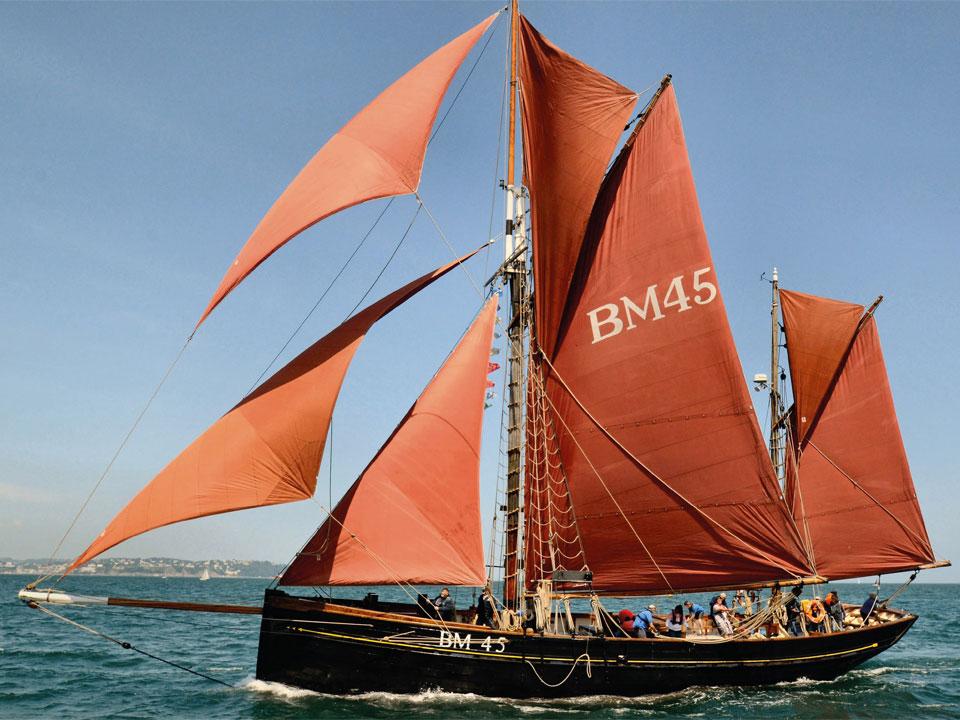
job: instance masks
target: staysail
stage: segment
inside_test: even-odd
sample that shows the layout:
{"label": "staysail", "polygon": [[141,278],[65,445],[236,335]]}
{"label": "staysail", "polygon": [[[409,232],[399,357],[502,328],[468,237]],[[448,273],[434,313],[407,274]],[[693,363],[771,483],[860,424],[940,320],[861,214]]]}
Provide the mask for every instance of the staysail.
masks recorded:
{"label": "staysail", "polygon": [[737,585],[812,575],[797,530],[782,501],[735,350],[701,218],[673,87],[666,83],[606,177],[592,215],[562,315],[558,344],[552,355],[544,352],[547,396],[558,429],[561,458],[594,587],[603,592],[667,591]]}
{"label": "staysail", "polygon": [[537,298],[535,326],[541,349],[552,352],[563,306],[573,275],[586,226],[606,168],[637,98],[635,93],[556,47],[540,34],[525,17],[520,16],[520,89],[524,146],[532,150],[524,154],[524,173],[531,200],[531,221],[534,239],[533,260]]}
{"label": "staysail", "polygon": [[224,298],[262,262],[296,235],[329,215],[372,199],[414,193],[419,185],[427,142],[441,102],[454,75],[471,49],[496,18],[495,13],[432,54],[387,88],[328,141],[300,172],[265,215],[229,268],[197,323],[197,328]]}
{"label": "staysail", "polygon": [[96,540],[68,567],[68,572],[123,541],[146,531],[185,520],[248,508],[298,501],[312,496],[332,413],[347,369],[364,336],[377,321],[437,279],[479,251],[475,251],[413,281],[356,314],[292,360],[216,422],[158,474],[109,524]]}
{"label": "staysail", "polygon": [[923,521],[898,424],[874,315],[863,315],[863,306],[782,290],[780,294],[795,401],[794,422],[800,429],[795,434],[786,494],[798,525],[803,529],[818,573],[833,580],[909,570],[936,561]]}
{"label": "staysail", "polygon": [[398,582],[482,586],[486,579],[483,553],[479,499],[479,455],[488,363],[498,298],[494,296],[487,301],[473,324],[379,452],[280,578],[279,584],[291,586],[354,585],[380,585]]}

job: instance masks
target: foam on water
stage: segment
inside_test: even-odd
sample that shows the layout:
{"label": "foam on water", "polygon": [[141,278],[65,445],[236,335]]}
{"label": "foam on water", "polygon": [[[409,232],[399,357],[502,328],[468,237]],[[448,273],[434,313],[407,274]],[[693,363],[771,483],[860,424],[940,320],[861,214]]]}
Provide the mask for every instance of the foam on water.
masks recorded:
{"label": "foam on water", "polygon": [[306,697],[320,697],[322,694],[309,690],[290,686],[280,683],[260,680],[251,675],[245,678],[237,684],[238,688],[258,693],[266,694],[286,700],[294,700]]}

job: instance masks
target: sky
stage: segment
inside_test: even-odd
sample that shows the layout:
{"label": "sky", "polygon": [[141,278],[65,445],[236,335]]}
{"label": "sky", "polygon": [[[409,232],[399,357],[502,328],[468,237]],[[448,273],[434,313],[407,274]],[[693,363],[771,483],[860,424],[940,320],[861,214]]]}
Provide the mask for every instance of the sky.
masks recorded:
{"label": "sky", "polygon": [[[273,200],[326,139],[388,84],[429,53],[500,7],[492,2],[359,3],[0,3],[0,363],[0,556],[41,557],[49,555],[181,346],[232,259]],[[907,452],[932,541],[939,557],[960,559],[955,447],[960,229],[960,56],[955,47],[960,5],[948,3],[527,3],[521,9],[550,40],[638,92],[673,74],[704,221],[746,377],[769,366],[769,285],[761,276],[777,265],[783,287],[864,303],[884,294],[878,321]],[[234,291],[201,328],[63,546],[60,556],[77,555],[130,497],[197,435],[245,394],[314,303],[386,202],[376,200],[326,220],[288,244]],[[395,312],[370,333],[347,376],[317,488],[319,502],[336,501],[372,457],[471,320],[480,302],[467,274],[456,271]],[[420,194],[459,254],[478,246],[502,229],[498,140],[506,32],[504,19],[428,151]],[[324,517],[320,505],[310,501],[208,518],[152,532],[121,545],[113,554],[289,560]],[[371,284],[416,210],[412,198],[395,201],[346,272],[281,358],[286,360],[341,321]],[[451,259],[450,250],[422,215],[371,293],[370,300]],[[484,526],[489,529],[498,459],[499,404],[487,412],[482,471]],[[501,247],[474,259],[471,274],[482,281],[494,270]],[[958,568],[921,575],[927,581],[960,581]],[[757,394],[758,415],[763,419],[767,400]]]}

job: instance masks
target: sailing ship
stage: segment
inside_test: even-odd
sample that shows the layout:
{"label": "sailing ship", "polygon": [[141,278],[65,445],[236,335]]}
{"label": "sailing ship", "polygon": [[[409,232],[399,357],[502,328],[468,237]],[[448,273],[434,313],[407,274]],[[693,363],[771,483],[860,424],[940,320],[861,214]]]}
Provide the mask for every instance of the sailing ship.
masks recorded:
{"label": "sailing ship", "polygon": [[[667,595],[735,588],[786,587],[940,566],[924,526],[897,421],[875,321],[876,308],[785,290],[773,279],[771,376],[771,426],[768,446],[744,381],[698,205],[672,78],[668,75],[648,100],[552,44],[519,11],[515,0],[510,9],[504,260],[485,288],[478,312],[443,364],[369,464],[255,607],[76,596],[35,582],[19,595],[34,607],[73,602],[261,614],[257,678],[327,692],[446,690],[512,697],[668,692],[693,685],[749,685],[838,676],[898,642],[918,617],[881,603],[866,619],[848,605],[849,628],[784,637],[769,631],[789,592],[731,633],[636,639],[623,633],[605,601],[609,596]],[[345,374],[367,331],[390,312],[452,271],[466,269],[477,250],[423,275],[353,315],[294,358],[212,425],[141,490],[67,569],[64,576],[118,544],[155,528],[208,515],[301,500],[313,497],[333,411]],[[457,70],[506,8],[441,47],[385,90],[325,144],[272,206],[230,266],[193,332],[261,262],[306,228],[341,210],[378,198],[417,194],[427,145],[443,99]],[[485,562],[480,513],[480,438],[497,324],[506,336],[505,465],[489,562]],[[476,608],[443,613],[416,592],[421,585],[493,586],[488,625],[475,625]],[[410,602],[336,597],[340,586],[398,586]],[[779,356],[783,328],[793,401],[788,407]],[[522,183],[516,174],[518,120],[522,137]]]}
{"label": "sailing ship", "polygon": [[209,568],[205,567],[201,574],[199,575],[198,579],[201,581],[209,581],[211,577],[209,572]]}

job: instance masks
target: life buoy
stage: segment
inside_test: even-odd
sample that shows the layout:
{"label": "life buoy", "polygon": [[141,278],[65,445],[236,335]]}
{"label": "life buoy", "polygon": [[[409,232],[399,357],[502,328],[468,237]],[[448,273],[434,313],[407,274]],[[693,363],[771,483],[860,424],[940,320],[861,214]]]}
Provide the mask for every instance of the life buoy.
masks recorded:
{"label": "life buoy", "polygon": [[804,602],[803,605],[804,614],[809,622],[815,625],[823,623],[826,618],[827,613],[825,608],[821,601],[817,600],[811,600],[813,601]]}

